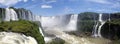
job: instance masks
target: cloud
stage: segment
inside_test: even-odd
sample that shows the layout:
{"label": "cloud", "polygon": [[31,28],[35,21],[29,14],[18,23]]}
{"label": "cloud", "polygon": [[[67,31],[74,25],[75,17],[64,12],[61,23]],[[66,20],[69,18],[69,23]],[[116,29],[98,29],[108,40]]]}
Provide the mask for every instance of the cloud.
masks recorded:
{"label": "cloud", "polygon": [[0,5],[5,6],[9,6],[7,7],[12,6],[18,3],[19,2],[24,1],[22,2],[27,2],[29,0],[0,0]]}
{"label": "cloud", "polygon": [[29,0],[24,0],[22,1],[27,2]]}
{"label": "cloud", "polygon": [[58,1],[55,0],[51,0],[49,1],[45,2],[47,3],[53,3]]}
{"label": "cloud", "polygon": [[92,2],[100,4],[104,4],[104,5],[109,7],[106,8],[120,8],[120,0],[98,0],[100,1],[96,0],[87,0],[85,1]]}
{"label": "cloud", "polygon": [[48,5],[41,5],[41,8],[52,8],[52,6]]}
{"label": "cloud", "polygon": [[120,3],[114,3],[112,6],[112,8],[120,8]]}
{"label": "cloud", "polygon": [[48,5],[51,3],[57,2],[57,0],[42,0],[42,3],[41,8],[53,8],[52,5]]}
{"label": "cloud", "polygon": [[111,2],[107,0],[86,0],[88,1],[96,3],[107,4],[111,4]]}
{"label": "cloud", "polygon": [[107,13],[118,12],[118,11],[111,8],[112,9],[108,8],[87,8],[86,11],[90,11],[102,13]]}
{"label": "cloud", "polygon": [[57,0],[42,0],[43,2],[43,3],[47,4],[57,2]]}

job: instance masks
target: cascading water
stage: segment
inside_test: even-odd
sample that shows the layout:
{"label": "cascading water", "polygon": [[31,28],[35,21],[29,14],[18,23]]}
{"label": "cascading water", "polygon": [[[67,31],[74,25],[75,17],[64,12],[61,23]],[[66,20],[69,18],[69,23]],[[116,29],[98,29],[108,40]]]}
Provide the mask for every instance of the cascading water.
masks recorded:
{"label": "cascading water", "polygon": [[33,20],[32,14],[29,10],[28,12],[28,20],[31,21]]}
{"label": "cascading water", "polygon": [[0,44],[38,44],[36,40],[32,37],[23,35],[24,34],[20,34],[11,32],[0,32]]}
{"label": "cascading water", "polygon": [[101,34],[101,29],[102,27],[105,23],[106,22],[102,20],[102,14],[99,14],[99,18],[100,26],[98,28],[98,36],[101,37],[102,37]]}
{"label": "cascading water", "polygon": [[18,17],[16,12],[12,9],[10,9],[11,15],[11,20],[18,20]]}
{"label": "cascading water", "polygon": [[[69,19],[71,16],[70,17],[66,15],[64,16],[54,16],[46,17],[42,16],[41,19],[41,24],[44,30],[48,29],[49,28],[58,27],[65,28],[67,24],[68,24],[70,20]],[[66,31],[65,29],[64,31]]]}
{"label": "cascading water", "polygon": [[[33,21],[38,21],[40,24],[40,18],[41,20],[40,16],[35,16],[34,20],[32,14],[30,11],[19,10],[21,11],[18,11],[19,17],[21,19]],[[14,9],[10,8],[6,8],[5,11],[5,17],[4,21],[5,21],[15,20],[13,21],[18,20],[18,16]],[[44,36],[41,28],[39,27],[41,34]]]}
{"label": "cascading water", "polygon": [[10,13],[11,15],[9,8],[6,8],[5,12],[6,16],[5,14],[5,19],[3,20],[7,21],[10,21],[10,15],[11,17]]}
{"label": "cascading water", "polygon": [[[41,16],[33,16],[33,20],[34,19],[33,21],[37,21],[40,23],[41,21]],[[42,31],[41,27],[39,27],[39,30],[43,37],[44,37],[43,30]]]}
{"label": "cascading water", "polygon": [[76,31],[77,29],[76,30],[77,26],[77,21],[78,15],[76,14],[72,15],[71,16],[70,21],[66,27],[67,30],[68,28],[68,31]]}
{"label": "cascading water", "polygon": [[96,21],[96,25],[94,27],[93,37],[98,37],[97,31],[98,27],[98,23]]}
{"label": "cascading water", "polygon": [[26,13],[25,15],[26,11],[22,10],[21,9],[22,19],[26,19],[27,21],[26,17]]}
{"label": "cascading water", "polygon": [[39,30],[43,37],[44,37],[43,31],[42,30],[40,26],[39,29]]}
{"label": "cascading water", "polygon": [[18,18],[17,14],[13,9],[7,8],[6,9],[5,15],[6,13],[5,17],[5,21],[16,20],[18,20]]}
{"label": "cascading water", "polygon": [[[54,28],[59,27],[60,32],[61,31],[69,31],[67,32],[72,31],[76,31],[77,29],[76,30],[77,26],[76,28],[78,15],[74,14],[75,15],[66,16],[68,15],[62,16],[57,16],[45,17],[41,17],[41,23],[43,28],[45,32],[49,34],[50,34],[53,30],[54,32]],[[51,38],[49,37],[45,37],[45,41],[48,42],[48,40],[52,39],[52,36]],[[52,35],[59,36],[55,34],[54,34]],[[73,41],[71,42],[75,41],[73,39],[75,38],[72,38]],[[60,37],[64,37],[62,36],[60,35]],[[67,34],[64,35],[67,36]],[[55,29],[55,31],[56,30],[58,29]],[[50,30],[52,31],[47,31]],[[61,32],[63,33],[65,32]],[[68,19],[69,19],[69,20],[68,21]],[[56,31],[56,32],[57,32],[58,31]],[[69,39],[68,38],[68,40],[69,40]],[[77,43],[77,42],[76,41],[76,43]]]}

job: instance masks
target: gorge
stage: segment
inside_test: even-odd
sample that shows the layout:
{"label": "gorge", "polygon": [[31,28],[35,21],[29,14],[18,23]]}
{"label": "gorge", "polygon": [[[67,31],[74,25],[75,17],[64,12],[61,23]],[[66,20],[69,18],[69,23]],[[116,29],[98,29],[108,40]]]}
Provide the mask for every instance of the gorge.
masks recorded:
{"label": "gorge", "polygon": [[[28,10],[21,8],[17,8],[19,9],[14,8],[10,7],[12,8],[0,8],[0,22],[5,21],[5,22],[12,21],[17,21],[21,20],[21,19],[30,21],[35,22],[39,25],[39,33],[41,33],[41,34],[44,38],[45,42],[48,42],[51,38],[51,40],[57,37],[64,40],[69,44],[95,44],[97,43],[93,43],[84,38],[80,38],[78,38],[82,36],[83,37],[85,36],[83,35],[85,35],[97,38],[103,38],[112,40],[118,38],[116,39],[120,38],[120,31],[118,31],[120,28],[119,29],[120,25],[120,13],[100,13],[90,12],[86,12],[78,14],[69,14],[65,15],[51,16],[43,16],[35,15],[29,10]],[[0,35],[1,34],[0,36],[1,36],[2,36],[1,31]],[[30,42],[26,43],[26,44],[30,44],[28,43]],[[6,32],[5,35],[7,35]],[[17,34],[17,35],[21,36],[18,34]],[[29,38],[30,40],[32,39],[30,38]],[[19,43],[22,44],[22,42]],[[113,29],[113,33],[112,31]],[[13,32],[12,34],[14,34]],[[3,38],[1,37],[0,37],[0,38]],[[23,36],[22,38],[24,38]],[[34,42],[33,44],[35,44]]]}

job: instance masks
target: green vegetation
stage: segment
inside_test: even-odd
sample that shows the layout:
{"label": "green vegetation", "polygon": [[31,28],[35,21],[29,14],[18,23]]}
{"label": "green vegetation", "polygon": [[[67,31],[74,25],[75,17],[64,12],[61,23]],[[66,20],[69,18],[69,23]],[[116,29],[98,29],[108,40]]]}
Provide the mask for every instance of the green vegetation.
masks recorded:
{"label": "green vegetation", "polygon": [[96,23],[94,22],[98,22],[98,13],[90,12],[83,12],[85,13],[81,13],[79,14],[77,24],[78,22],[77,27],[77,29],[82,33],[86,33],[84,32],[91,33],[92,32],[94,24]]}
{"label": "green vegetation", "polygon": [[110,20],[112,21],[107,21],[103,26],[101,32],[102,30],[103,37],[107,38],[112,40],[111,44],[120,44],[120,19],[113,18],[113,19]]}
{"label": "green vegetation", "polygon": [[43,36],[40,34],[38,25],[36,23],[24,20],[18,20],[20,21],[15,21],[5,22],[1,22],[0,25],[0,32],[4,31],[9,32],[23,33],[24,34],[28,36],[32,36],[33,37],[37,40],[38,44],[45,44]]}

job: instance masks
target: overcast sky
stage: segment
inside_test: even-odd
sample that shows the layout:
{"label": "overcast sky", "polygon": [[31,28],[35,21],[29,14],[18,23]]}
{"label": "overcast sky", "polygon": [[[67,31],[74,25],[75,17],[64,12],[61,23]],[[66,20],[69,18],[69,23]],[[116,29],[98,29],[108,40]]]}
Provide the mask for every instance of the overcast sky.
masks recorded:
{"label": "overcast sky", "polygon": [[83,12],[98,12],[102,13],[105,12],[109,13],[114,12],[120,12],[120,0],[0,0],[0,7],[4,8],[11,7],[11,6],[17,8],[24,8],[32,11],[34,13],[32,14],[39,15],[47,16],[60,15],[73,13],[76,14]]}

